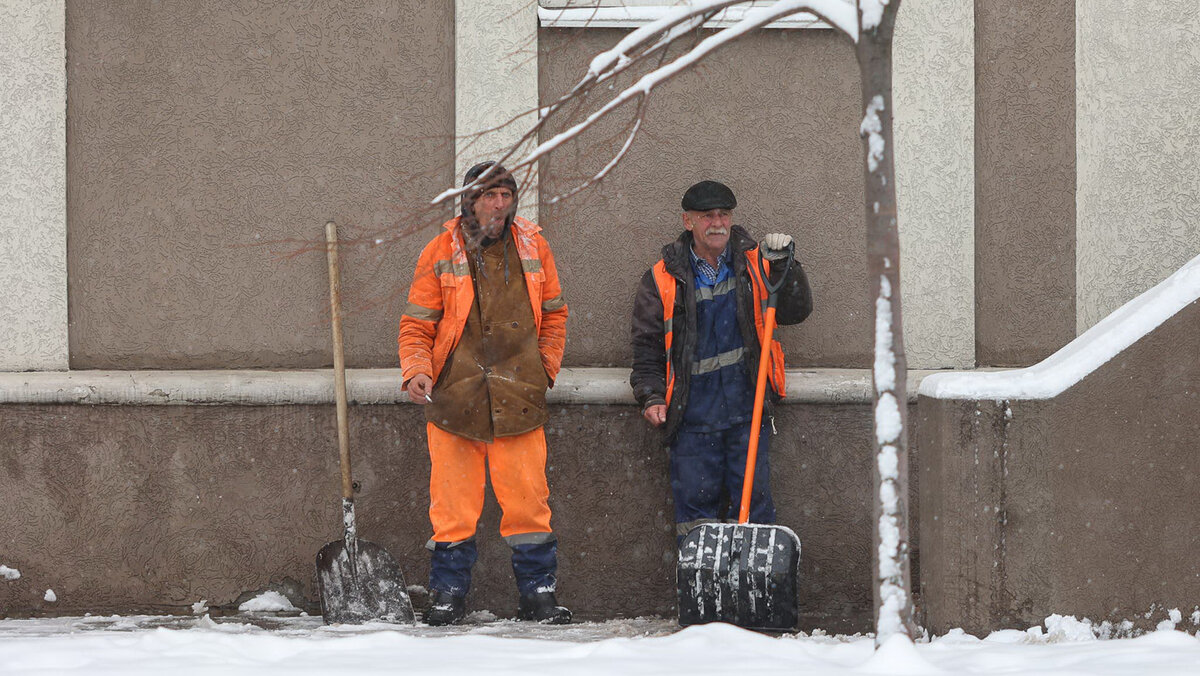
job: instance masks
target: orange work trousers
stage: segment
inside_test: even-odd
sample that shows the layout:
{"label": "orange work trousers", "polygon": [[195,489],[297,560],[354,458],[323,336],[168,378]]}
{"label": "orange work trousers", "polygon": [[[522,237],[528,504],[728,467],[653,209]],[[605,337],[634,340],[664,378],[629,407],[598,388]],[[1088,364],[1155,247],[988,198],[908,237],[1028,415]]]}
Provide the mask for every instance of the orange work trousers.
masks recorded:
{"label": "orange work trousers", "polygon": [[490,444],[457,436],[427,422],[427,434],[431,462],[430,499],[429,515],[433,529],[432,542],[460,542],[473,538],[483,509],[486,473],[490,473],[493,490],[502,510],[500,532],[503,537],[531,533],[550,533],[549,492],[545,472],[547,449],[543,427],[513,436],[495,438]]}

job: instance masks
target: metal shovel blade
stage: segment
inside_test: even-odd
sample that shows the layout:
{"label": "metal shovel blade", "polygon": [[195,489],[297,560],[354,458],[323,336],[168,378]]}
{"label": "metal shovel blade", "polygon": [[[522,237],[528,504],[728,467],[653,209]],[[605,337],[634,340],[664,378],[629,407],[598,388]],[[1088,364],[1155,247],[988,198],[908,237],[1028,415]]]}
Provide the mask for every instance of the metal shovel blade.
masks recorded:
{"label": "metal shovel blade", "polygon": [[677,570],[677,586],[680,626],[715,622],[726,622],[745,628],[777,631],[794,629],[798,620],[798,595],[800,540],[790,528],[776,525],[707,523],[690,529],[682,542]]}
{"label": "metal shovel blade", "polygon": [[325,624],[358,624],[370,621],[411,624],[415,622],[414,612],[401,570],[392,556],[379,545],[357,538],[350,548],[344,539],[328,543],[318,552],[316,562],[322,612]]}

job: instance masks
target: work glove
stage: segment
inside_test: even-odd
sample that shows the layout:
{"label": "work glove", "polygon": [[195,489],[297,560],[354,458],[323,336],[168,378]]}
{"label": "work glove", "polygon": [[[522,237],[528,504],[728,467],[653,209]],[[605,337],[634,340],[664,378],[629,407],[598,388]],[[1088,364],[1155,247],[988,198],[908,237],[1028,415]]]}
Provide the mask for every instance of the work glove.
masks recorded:
{"label": "work glove", "polygon": [[787,258],[792,248],[792,236],[781,233],[773,233],[765,236],[761,243],[764,258],[769,261],[781,260]]}

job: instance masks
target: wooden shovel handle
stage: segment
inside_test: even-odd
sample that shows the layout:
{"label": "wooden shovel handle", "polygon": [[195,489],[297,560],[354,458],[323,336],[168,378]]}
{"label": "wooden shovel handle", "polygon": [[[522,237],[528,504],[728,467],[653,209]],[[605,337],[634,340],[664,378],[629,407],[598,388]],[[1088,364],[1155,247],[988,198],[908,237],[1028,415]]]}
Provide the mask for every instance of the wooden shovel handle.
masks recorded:
{"label": "wooden shovel handle", "polygon": [[332,220],[326,223],[327,254],[330,292],[332,337],[334,360],[334,375],[336,399],[337,423],[343,500],[353,499],[353,488],[351,476],[351,464],[349,452],[347,395],[345,376],[340,295],[340,273],[339,268],[337,226]]}

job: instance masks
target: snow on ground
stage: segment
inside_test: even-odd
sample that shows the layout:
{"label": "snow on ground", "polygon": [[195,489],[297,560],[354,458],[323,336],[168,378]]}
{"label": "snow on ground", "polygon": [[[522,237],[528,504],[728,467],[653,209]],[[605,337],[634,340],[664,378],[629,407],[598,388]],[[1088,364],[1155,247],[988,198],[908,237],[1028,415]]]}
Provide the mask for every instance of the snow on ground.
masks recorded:
{"label": "snow on ground", "polygon": [[0,621],[0,674],[15,676],[52,674],[70,676],[173,674],[244,674],[258,676],[292,676],[304,674],[434,674],[456,676],[657,674],[838,675],[861,674],[1093,674],[1098,676],[1200,674],[1200,639],[1181,631],[1163,628],[1136,638],[1098,640],[1089,624],[1060,616],[1047,617],[1046,629],[1003,630],[981,640],[957,630],[926,643],[911,644],[901,636],[892,636],[876,653],[872,637],[807,634],[768,636],[717,623],[680,630],[671,619],[643,618],[553,627],[497,619],[488,612],[476,612],[463,626],[443,628],[378,624],[324,627],[319,617],[108,616]]}
{"label": "snow on ground", "polygon": [[[288,612],[297,610],[286,596],[277,591],[269,590],[239,605],[238,610],[242,612]],[[198,607],[193,604],[193,611]]]}

